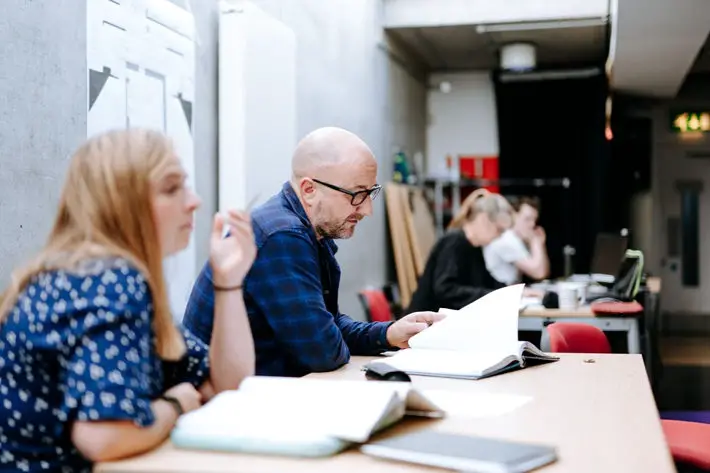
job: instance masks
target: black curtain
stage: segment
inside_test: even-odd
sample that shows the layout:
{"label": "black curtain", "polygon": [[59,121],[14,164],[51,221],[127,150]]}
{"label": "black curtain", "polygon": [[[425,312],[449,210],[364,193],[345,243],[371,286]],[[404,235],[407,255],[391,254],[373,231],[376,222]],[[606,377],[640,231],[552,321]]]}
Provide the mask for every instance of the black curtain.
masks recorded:
{"label": "black curtain", "polygon": [[610,167],[610,145],[605,136],[605,103],[608,88],[604,74],[588,78],[511,82],[502,82],[497,75],[495,81],[499,142],[500,178],[570,178],[570,188],[557,187],[513,186],[501,188],[502,193],[508,195],[537,195],[541,201],[540,223],[546,230],[552,277],[563,276],[564,266],[563,247],[567,245],[575,246],[574,271],[580,273],[588,272],[596,234],[605,228],[604,217],[605,194],[608,190]]}

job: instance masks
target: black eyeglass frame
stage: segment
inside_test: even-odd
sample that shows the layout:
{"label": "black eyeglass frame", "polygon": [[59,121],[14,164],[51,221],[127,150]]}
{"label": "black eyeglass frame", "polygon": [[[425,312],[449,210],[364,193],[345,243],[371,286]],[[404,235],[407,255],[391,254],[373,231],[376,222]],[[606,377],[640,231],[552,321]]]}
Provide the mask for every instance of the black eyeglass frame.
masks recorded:
{"label": "black eyeglass frame", "polygon": [[[351,205],[355,206],[359,206],[366,200],[368,196],[373,200],[378,196],[382,188],[382,186],[378,184],[369,189],[357,191],[351,191],[329,183],[316,179],[311,179],[315,182],[331,189],[345,194],[351,196]],[[356,203],[356,199],[362,195],[363,196],[361,200]]]}

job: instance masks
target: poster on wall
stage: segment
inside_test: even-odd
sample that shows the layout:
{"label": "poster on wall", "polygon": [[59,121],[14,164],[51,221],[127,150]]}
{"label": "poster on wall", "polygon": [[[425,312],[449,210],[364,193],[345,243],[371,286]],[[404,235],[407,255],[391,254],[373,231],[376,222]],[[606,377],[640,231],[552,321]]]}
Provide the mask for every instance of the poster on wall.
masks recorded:
{"label": "poster on wall", "polygon": [[[194,189],[195,166],[192,127],[192,111],[194,95],[195,57],[195,34],[194,19],[189,10],[188,0],[87,0],[87,78],[88,82],[87,119],[87,136],[111,129],[134,127],[145,127],[159,130],[170,136],[188,175],[188,185]],[[164,268],[168,284],[171,309],[176,320],[181,321],[196,272],[194,236],[187,249],[165,261]]]}

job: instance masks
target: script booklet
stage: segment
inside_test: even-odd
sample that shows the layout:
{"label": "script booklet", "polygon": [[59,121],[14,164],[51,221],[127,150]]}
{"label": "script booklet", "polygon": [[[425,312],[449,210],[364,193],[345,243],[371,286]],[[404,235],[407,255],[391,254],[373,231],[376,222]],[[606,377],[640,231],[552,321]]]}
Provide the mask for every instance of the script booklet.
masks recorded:
{"label": "script booklet", "polygon": [[518,341],[518,319],[524,284],[518,284],[496,290],[475,301],[459,310],[439,309],[448,316],[408,340],[410,348],[401,350],[383,360],[372,361],[370,365],[383,363],[412,375],[434,376],[467,379],[477,379],[491,376],[532,365],[557,361],[559,357],[549,355],[530,343]]}
{"label": "script booklet", "polygon": [[406,415],[422,417],[441,418],[446,413],[408,382],[386,382],[253,376],[245,379],[238,390],[224,391],[202,407],[180,417],[171,434],[172,444],[179,448],[308,457],[317,457],[335,454],[355,443],[366,442],[372,434],[398,422]]}

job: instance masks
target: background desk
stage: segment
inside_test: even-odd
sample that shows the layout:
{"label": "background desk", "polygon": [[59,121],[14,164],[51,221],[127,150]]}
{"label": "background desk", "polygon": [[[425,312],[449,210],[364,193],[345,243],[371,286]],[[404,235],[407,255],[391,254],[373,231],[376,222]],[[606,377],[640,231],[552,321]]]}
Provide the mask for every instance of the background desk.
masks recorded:
{"label": "background desk", "polygon": [[[661,279],[657,277],[649,277],[642,288],[644,312],[635,316],[625,316],[595,315],[588,306],[573,310],[547,309],[528,309],[521,311],[519,319],[519,331],[541,331],[544,335],[544,326],[550,323],[559,321],[576,322],[591,324],[607,332],[625,332],[627,337],[627,344],[628,352],[634,354],[642,353],[640,324],[643,320],[645,327],[645,339],[649,342],[645,349],[645,355],[650,359],[656,348],[653,340],[659,328],[659,300],[661,288]],[[650,376],[652,372],[650,362],[648,367]],[[540,347],[544,349],[544,340]]]}
{"label": "background desk", "polygon": [[[641,358],[637,355],[563,355],[559,362],[530,368],[478,381],[470,381],[416,376],[413,381],[416,387],[473,392],[505,393],[532,396],[533,400],[519,409],[503,416],[483,419],[474,419],[452,415],[442,420],[406,421],[386,432],[381,437],[425,427],[443,431],[550,444],[558,448],[559,461],[538,471],[545,473],[613,473],[642,472],[669,473],[675,470],[664,436]],[[352,450],[331,458],[312,460],[187,451],[175,449],[167,442],[156,451],[131,459],[97,466],[96,472],[225,472],[272,473],[277,472],[350,473],[403,473],[445,471],[374,459]],[[365,379],[360,367],[370,359],[355,356],[350,364],[336,371],[312,376],[329,379]]]}
{"label": "background desk", "polygon": [[595,315],[588,306],[573,310],[551,309],[526,309],[521,312],[519,318],[519,330],[543,331],[546,324],[553,322],[577,322],[591,324],[605,331],[622,331],[627,334],[628,352],[634,354],[641,353],[639,323],[640,314],[636,316],[603,316]]}

